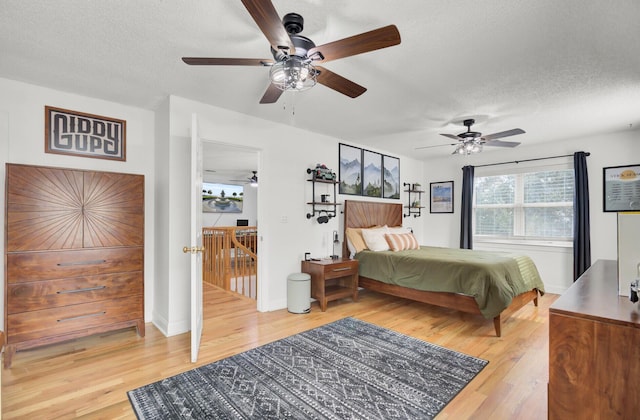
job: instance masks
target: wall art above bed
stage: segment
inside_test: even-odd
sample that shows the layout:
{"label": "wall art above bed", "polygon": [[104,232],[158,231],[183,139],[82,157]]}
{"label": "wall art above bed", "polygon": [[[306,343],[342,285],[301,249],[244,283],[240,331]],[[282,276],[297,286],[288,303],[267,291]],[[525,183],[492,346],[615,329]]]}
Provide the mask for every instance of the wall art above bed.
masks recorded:
{"label": "wall art above bed", "polygon": [[339,148],[339,193],[342,194],[381,198],[400,199],[400,162],[398,158],[340,143]]}

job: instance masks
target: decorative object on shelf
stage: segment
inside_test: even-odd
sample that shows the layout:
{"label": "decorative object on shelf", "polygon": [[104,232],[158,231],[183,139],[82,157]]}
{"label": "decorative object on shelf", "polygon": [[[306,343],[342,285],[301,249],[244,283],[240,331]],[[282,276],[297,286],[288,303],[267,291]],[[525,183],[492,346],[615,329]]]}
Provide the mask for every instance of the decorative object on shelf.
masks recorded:
{"label": "decorative object on shelf", "polygon": [[333,186],[333,197],[336,198],[336,188],[337,182],[335,173],[323,164],[317,164],[315,168],[311,168],[307,169],[307,173],[312,175],[308,181],[312,183],[312,201],[306,203],[312,206],[312,211],[305,216],[309,219],[313,218],[316,214],[320,215],[316,219],[319,224],[328,223],[330,219],[336,216],[338,203],[330,201],[332,196],[329,194],[320,194],[319,198],[320,200],[317,199],[316,184],[329,184]]}
{"label": "decorative object on shelf", "polygon": [[45,153],[62,154],[83,157],[126,161],[126,121],[48,106],[45,106]]}
{"label": "decorative object on shelf", "polygon": [[408,205],[403,207],[409,211],[405,215],[403,212],[403,217],[408,217],[412,215],[415,217],[421,217],[421,209],[424,208],[421,204],[421,196],[424,191],[420,189],[422,184],[416,183],[412,184],[408,183],[403,183],[403,186],[407,188],[403,191],[408,193]]}
{"label": "decorative object on shelf", "polygon": [[311,170],[307,170],[308,174],[309,173],[313,172],[313,177],[318,180],[335,181],[336,179],[336,174],[332,170],[328,168],[323,164],[317,164],[315,168]]}
{"label": "decorative object on shelf", "polygon": [[400,199],[400,162],[398,158],[340,143],[339,148],[339,194],[358,195],[370,197]]}
{"label": "decorative object on shelf", "polygon": [[438,182],[430,183],[430,213],[453,213],[453,195],[454,181],[446,181],[444,182]]}
{"label": "decorative object on shelf", "polygon": [[640,211],[640,164],[638,165],[629,165],[603,168],[603,212],[619,212]]}

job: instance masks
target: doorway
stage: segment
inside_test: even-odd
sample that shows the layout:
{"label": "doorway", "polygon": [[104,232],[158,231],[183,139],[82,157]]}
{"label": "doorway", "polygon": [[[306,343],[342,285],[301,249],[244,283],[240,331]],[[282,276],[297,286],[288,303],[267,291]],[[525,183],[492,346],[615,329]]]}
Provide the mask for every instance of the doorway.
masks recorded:
{"label": "doorway", "polygon": [[258,242],[257,222],[258,212],[259,168],[259,150],[251,148],[203,139],[203,196],[203,223],[204,241],[209,243],[204,247],[210,251],[205,251],[203,276],[206,283],[258,300],[258,272],[257,248]]}

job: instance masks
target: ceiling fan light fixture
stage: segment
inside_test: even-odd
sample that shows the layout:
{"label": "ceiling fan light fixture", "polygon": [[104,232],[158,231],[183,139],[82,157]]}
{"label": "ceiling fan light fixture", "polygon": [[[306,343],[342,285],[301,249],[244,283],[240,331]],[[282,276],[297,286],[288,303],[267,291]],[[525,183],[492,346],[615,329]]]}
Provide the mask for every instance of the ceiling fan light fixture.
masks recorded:
{"label": "ceiling fan light fixture", "polygon": [[279,89],[284,91],[288,90],[303,91],[313,87],[317,82],[316,78],[317,72],[316,68],[309,62],[297,56],[291,56],[274,64],[271,68],[269,72],[271,83]]}
{"label": "ceiling fan light fixture", "polygon": [[455,154],[468,155],[482,152],[483,148],[483,145],[480,139],[466,139],[456,146],[454,153]]}

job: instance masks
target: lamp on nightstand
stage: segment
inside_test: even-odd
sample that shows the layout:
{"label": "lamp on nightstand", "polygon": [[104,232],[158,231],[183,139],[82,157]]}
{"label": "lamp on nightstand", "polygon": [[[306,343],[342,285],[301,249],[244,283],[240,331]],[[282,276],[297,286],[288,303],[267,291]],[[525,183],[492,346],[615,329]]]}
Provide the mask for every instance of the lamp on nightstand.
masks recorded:
{"label": "lamp on nightstand", "polygon": [[333,231],[333,255],[330,257],[335,260],[339,258],[339,256],[336,252],[336,247],[337,245],[339,250],[339,245],[340,243],[337,231]]}

